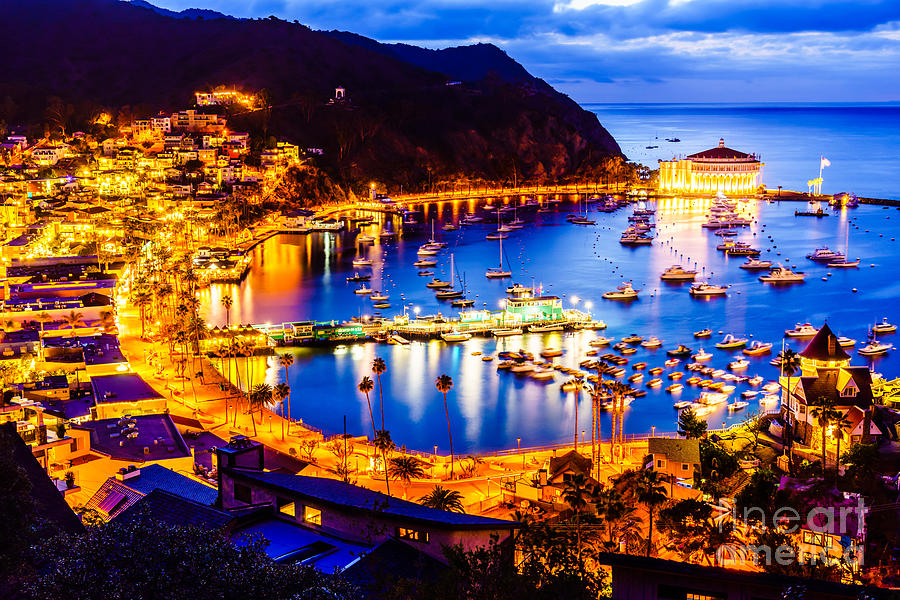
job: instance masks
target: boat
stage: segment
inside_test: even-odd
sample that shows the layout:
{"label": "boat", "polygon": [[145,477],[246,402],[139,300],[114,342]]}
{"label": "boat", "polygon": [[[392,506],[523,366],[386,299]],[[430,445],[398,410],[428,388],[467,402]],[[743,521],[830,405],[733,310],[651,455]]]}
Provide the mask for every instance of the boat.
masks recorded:
{"label": "boat", "polygon": [[764,260],[760,260],[755,257],[751,257],[745,262],[740,265],[739,264],[739,268],[747,270],[766,270],[770,269],[773,265],[773,261]]}
{"label": "boat", "polygon": [[673,265],[665,270],[660,277],[662,281],[693,281],[697,275],[697,271],[693,270],[685,269],[679,265]]}
{"label": "boat", "polygon": [[783,266],[776,266],[771,269],[768,274],[762,275],[758,278],[761,282],[776,284],[799,283],[803,282],[805,279],[805,274],[802,272],[795,272]]}
{"label": "boat", "polygon": [[736,402],[729,403],[727,407],[729,411],[733,411],[742,409],[748,407],[749,403],[745,401],[734,401]]}
{"label": "boat", "polygon": [[741,397],[744,398],[752,398],[756,397],[759,393],[758,391],[754,390],[746,390],[741,393]]}
{"label": "boat", "polygon": [[838,342],[839,346],[845,348],[850,347],[854,347],[856,344],[856,340],[846,337],[842,336],[838,338]]}
{"label": "boat", "polygon": [[756,356],[760,355],[765,354],[771,351],[773,344],[771,343],[762,342],[758,340],[754,340],[751,345],[743,350],[743,354],[750,356]]}
{"label": "boat", "polygon": [[442,300],[453,299],[457,299],[462,298],[464,294],[463,290],[459,290],[451,288],[444,289],[439,289],[435,295],[436,299]]}
{"label": "boat", "polygon": [[365,274],[354,273],[354,275],[346,278],[346,282],[366,282],[371,280],[371,275]]}
{"label": "boat", "polygon": [[776,404],[779,400],[779,396],[775,394],[766,394],[760,398],[759,402],[763,405]]}
{"label": "boat", "polygon": [[704,392],[706,391],[700,393],[700,397],[698,399],[699,402],[708,406],[714,406],[728,401],[728,394],[713,392]]}
{"label": "boat", "polygon": [[411,342],[405,338],[397,334],[392,334],[387,343],[393,344],[402,345],[407,345]]}
{"label": "boat", "polygon": [[876,334],[891,333],[895,332],[897,330],[897,326],[888,322],[886,316],[881,323],[877,324],[872,327],[872,332]]}
{"label": "boat", "polygon": [[494,357],[491,355],[483,355],[480,359],[484,362],[489,362],[494,360]]}
{"label": "boat", "polygon": [[681,401],[678,401],[673,404],[673,408],[680,410],[690,407],[693,403],[693,402],[685,400]]}
{"label": "boat", "polygon": [[433,289],[443,289],[452,287],[452,282],[441,280],[435,277],[430,282],[426,283],[426,287]]}
{"label": "boat", "polygon": [[613,341],[611,338],[603,337],[602,336],[588,342],[588,345],[592,347],[601,347],[609,345]]}
{"label": "boat", "polygon": [[561,324],[554,324],[552,325],[546,325],[542,326],[536,325],[532,325],[528,327],[528,331],[532,333],[537,333],[557,331],[562,331],[565,327]]}
{"label": "boat", "polygon": [[669,359],[664,362],[664,366],[667,368],[672,368],[676,366],[681,362],[680,360],[676,358],[671,358],[673,359]]}
{"label": "boat", "polygon": [[816,335],[820,331],[809,323],[805,323],[803,324],[797,323],[794,329],[786,330],[784,334],[788,337],[811,337]]}
{"label": "boat", "polygon": [[[502,234],[497,234],[499,242],[499,266],[488,268],[485,274],[486,277],[490,279],[505,278],[512,276],[511,271],[504,269],[503,264],[504,255],[503,254],[503,248],[502,239],[506,236]],[[500,219],[499,208],[498,210],[498,223]]]}
{"label": "boat", "polygon": [[684,377],[684,373],[676,371],[676,372],[669,373],[668,378],[672,380],[677,381],[683,378]]}
{"label": "boat", "polygon": [[530,375],[532,379],[539,381],[548,381],[553,380],[555,376],[555,372],[553,369],[539,368],[532,371]]}
{"label": "boat", "polygon": [[370,300],[377,302],[383,302],[388,300],[389,296],[378,291],[373,291],[370,296]]}
{"label": "boat", "polygon": [[751,247],[750,245],[743,242],[735,242],[735,244],[726,250],[726,254],[730,256],[745,256],[749,257],[754,256],[758,256],[762,251]]}
{"label": "boat", "polygon": [[589,330],[599,330],[606,329],[607,325],[605,321],[601,320],[599,321],[595,320],[591,320],[586,322],[582,323],[582,328]]}
{"label": "boat", "polygon": [[522,329],[518,328],[498,328],[500,329],[495,329],[491,332],[494,337],[505,337],[519,335],[523,333]]}
{"label": "boat", "polygon": [[664,368],[660,367],[653,367],[648,370],[648,372],[652,375],[658,375],[662,373]]}
{"label": "boat", "polygon": [[452,301],[451,306],[459,308],[471,307],[474,306],[475,301],[471,299],[464,298],[460,298]]}
{"label": "boat", "polygon": [[449,332],[445,332],[441,334],[441,338],[446,342],[457,342],[466,341],[472,338],[472,334],[465,332],[461,332],[457,330],[453,330]]}
{"label": "boat", "polygon": [[434,272],[429,270],[425,270],[423,271],[419,271],[416,275],[423,277],[432,277],[434,274]]}
{"label": "boat", "polygon": [[376,237],[367,235],[361,235],[356,238],[357,243],[363,244],[364,243],[374,243]]}
{"label": "boat", "polygon": [[714,356],[710,353],[706,353],[702,348],[698,353],[692,355],[692,359],[699,362],[709,360]]}
{"label": "boat", "polygon": [[547,348],[540,352],[540,356],[543,358],[552,358],[562,356],[563,352],[560,348]]}
{"label": "boat", "polygon": [[651,336],[651,337],[644,341],[640,342],[640,345],[646,348],[657,348],[662,346],[662,341],[655,336]]}
{"label": "boat", "polygon": [[621,341],[625,344],[635,344],[639,343],[644,339],[636,334],[631,334],[631,335],[623,337]]}
{"label": "boat", "polygon": [[698,297],[703,297],[722,296],[726,295],[728,286],[718,286],[703,282],[698,282],[691,286],[689,292],[691,296]]}
{"label": "boat", "polygon": [[860,263],[860,259],[852,260],[853,261],[846,259],[849,255],[849,219],[846,223],[846,232],[845,245],[842,258],[827,262],[827,266],[831,268],[857,268]]}
{"label": "boat", "polygon": [[777,382],[773,381],[766,384],[762,387],[763,392],[770,394],[776,393],[781,390],[781,385]]}
{"label": "boat", "polygon": [[372,306],[376,309],[385,309],[390,308],[391,304],[388,302],[377,302]]}
{"label": "boat", "polygon": [[414,267],[423,268],[433,267],[437,265],[437,261],[432,259],[419,259],[413,263]]}
{"label": "boat", "polygon": [[620,244],[627,246],[650,245],[652,244],[653,238],[637,234],[629,234],[625,233],[620,238]]}
{"label": "boat", "polygon": [[731,334],[727,334],[723,340],[715,345],[720,349],[733,349],[740,348],[746,345],[747,341],[747,338],[738,338]]}
{"label": "boat", "polygon": [[508,237],[505,233],[499,232],[495,232],[489,233],[484,238],[489,241],[500,240],[507,238]]}
{"label": "boat", "polygon": [[519,374],[526,374],[532,372],[536,368],[533,364],[527,363],[517,363],[509,369],[511,372]]}
{"label": "boat", "polygon": [[518,283],[515,283],[511,286],[507,287],[506,292],[508,295],[515,296],[524,296],[529,295],[533,293],[533,287],[524,286]]}
{"label": "boat", "polygon": [[370,266],[374,263],[370,259],[363,257],[355,258],[352,262],[353,266]]}
{"label": "boat", "polygon": [[669,393],[677,393],[682,391],[684,387],[683,384],[679,383],[675,383],[666,387],[666,391]]}
{"label": "boat", "polygon": [[438,250],[431,247],[427,245],[424,245],[417,250],[417,256],[435,256],[438,254]]}
{"label": "boat", "polygon": [[674,349],[667,350],[666,353],[668,356],[684,358],[690,355],[692,351],[691,349],[683,345],[679,345]]}
{"label": "boat", "polygon": [[459,226],[453,224],[447,223],[449,224],[445,224],[442,228],[442,230],[447,232],[459,230]]}
{"label": "boat", "polygon": [[363,286],[354,290],[355,295],[367,295],[372,294],[373,290],[364,285]]}
{"label": "boat", "polygon": [[634,290],[630,283],[623,283],[622,285],[618,286],[616,290],[603,293],[602,296],[605,299],[625,301],[638,299],[638,291]]}
{"label": "boat", "polygon": [[728,368],[733,371],[745,369],[749,367],[749,361],[743,358],[738,359],[733,361],[729,363]]}
{"label": "boat", "polygon": [[660,378],[654,378],[650,380],[649,380],[646,385],[650,388],[657,388],[662,386],[663,382],[664,381]]}
{"label": "boat", "polygon": [[694,334],[693,334],[695,338],[702,338],[711,337],[712,333],[712,330],[707,328],[708,329],[704,329],[694,332]]}
{"label": "boat", "polygon": [[865,356],[876,356],[884,354],[893,348],[892,344],[882,342],[872,339],[864,346],[858,350],[858,354]]}
{"label": "boat", "polygon": [[633,374],[627,378],[628,382],[633,383],[640,383],[644,378],[644,374],[640,372],[638,372]]}
{"label": "boat", "polygon": [[830,262],[843,260],[847,257],[843,254],[831,250],[826,246],[820,248],[816,248],[812,253],[806,255],[806,258],[818,262]]}

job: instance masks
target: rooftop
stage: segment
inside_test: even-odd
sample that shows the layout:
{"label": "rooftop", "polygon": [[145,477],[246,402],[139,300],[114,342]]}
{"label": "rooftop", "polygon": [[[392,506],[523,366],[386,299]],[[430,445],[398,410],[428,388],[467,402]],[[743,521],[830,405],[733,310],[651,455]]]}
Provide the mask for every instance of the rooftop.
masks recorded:
{"label": "rooftop", "polygon": [[822,362],[837,362],[850,360],[850,356],[843,349],[838,342],[838,337],[835,335],[826,322],[808,344],[799,354],[801,357]]}
{"label": "rooftop", "polygon": [[706,150],[687,156],[687,159],[700,161],[709,160],[717,160],[756,161],[756,156],[729,148],[724,145],[724,139],[720,139],[717,147]]}
{"label": "rooftop", "polygon": [[90,379],[95,398],[97,403],[133,402],[137,401],[164,398],[137,374],[133,373],[114,374],[94,376]]}
{"label": "rooftop", "polygon": [[140,474],[132,477],[124,481],[125,485],[145,495],[155,490],[162,490],[188,500],[204,505],[209,506],[215,503],[218,493],[216,488],[157,464],[151,464],[140,468]]}
{"label": "rooftop", "polygon": [[648,452],[651,454],[661,454],[665,455],[667,459],[674,462],[691,463],[700,463],[699,440],[691,439],[650,438],[648,442]]}
{"label": "rooftop", "polygon": [[233,516],[227,513],[161,489],[153,489],[142,498],[131,504],[119,513],[117,518],[121,520],[129,520],[144,516],[156,521],[181,526],[189,526],[212,530],[222,530],[233,520]]}
{"label": "rooftop", "polygon": [[190,456],[190,451],[168,414],[134,416],[127,419],[108,419],[85,422],[82,426],[91,430],[91,449],[108,454],[114,458],[138,462],[145,462]]}

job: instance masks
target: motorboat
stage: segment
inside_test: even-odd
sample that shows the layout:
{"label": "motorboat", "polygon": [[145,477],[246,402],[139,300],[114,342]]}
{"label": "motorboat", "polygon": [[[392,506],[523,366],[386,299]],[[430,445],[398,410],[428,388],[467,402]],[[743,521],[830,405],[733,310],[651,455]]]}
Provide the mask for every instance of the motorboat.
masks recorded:
{"label": "motorboat", "polygon": [[688,356],[692,353],[691,349],[683,345],[680,345],[675,348],[666,351],[667,356],[678,357],[683,358]]}
{"label": "motorboat", "polygon": [[727,334],[723,340],[715,345],[720,349],[736,349],[745,346],[748,341],[748,338],[738,338],[731,334]]}
{"label": "motorboat", "polygon": [[601,336],[589,342],[588,345],[595,348],[609,345],[613,340],[609,338]]}
{"label": "motorboat", "polygon": [[728,368],[733,371],[743,370],[749,367],[749,361],[743,358],[738,359],[733,361],[729,363]]}
{"label": "motorboat", "polygon": [[757,256],[762,252],[758,249],[752,248],[750,245],[743,242],[735,242],[734,245],[726,250],[726,254],[730,256]]}
{"label": "motorboat", "polygon": [[704,392],[706,391],[700,393],[700,397],[698,399],[699,402],[708,406],[714,406],[728,401],[728,394],[713,392]]}
{"label": "motorboat", "polygon": [[627,246],[650,245],[652,244],[653,238],[637,234],[623,234],[620,238],[620,244]]}
{"label": "motorboat", "polygon": [[680,359],[674,358],[670,358],[672,359],[669,359],[664,362],[664,366],[667,368],[672,368],[676,366],[681,362]]}
{"label": "motorboat", "polygon": [[733,411],[740,410],[745,408],[750,404],[746,401],[739,401],[741,400],[729,403],[727,407],[729,411]]}
{"label": "motorboat", "polygon": [[644,362],[637,362],[632,365],[632,369],[635,370],[641,370],[646,369],[648,363]]}
{"label": "motorboat", "polygon": [[864,346],[858,350],[858,354],[865,356],[876,356],[884,354],[893,348],[892,344],[882,342],[872,339]]}
{"label": "motorboat", "polygon": [[515,296],[522,296],[529,295],[533,293],[533,287],[529,287],[522,285],[518,283],[515,283],[511,286],[507,287],[506,292],[508,295]]}
{"label": "motorboat", "polygon": [[353,266],[357,267],[366,266],[372,266],[373,263],[372,260],[364,257],[355,258],[352,262]]}
{"label": "motorboat", "polygon": [[552,358],[562,356],[563,352],[560,348],[547,348],[539,353],[542,358]]}
{"label": "motorboat", "polygon": [[357,243],[363,244],[364,243],[374,243],[375,239],[375,237],[374,236],[366,235],[361,235],[356,238]]}
{"label": "motorboat", "polygon": [[436,277],[427,283],[426,282],[426,287],[433,289],[443,289],[452,287],[452,282],[448,281],[441,280]]}
{"label": "motorboat", "polygon": [[794,329],[786,330],[784,334],[788,337],[811,337],[816,335],[820,331],[809,323],[802,324],[798,323]]}
{"label": "motorboat", "polygon": [[693,402],[685,400],[681,401],[678,401],[673,404],[673,408],[680,410],[690,407],[693,403]]}
{"label": "motorboat", "polygon": [[509,369],[511,372],[519,374],[526,374],[532,372],[536,368],[533,364],[529,363],[517,363]]}
{"label": "motorboat", "polygon": [[662,373],[664,369],[661,367],[653,367],[648,370],[648,373],[652,375],[658,375]]}
{"label": "motorboat", "polygon": [[638,372],[631,375],[627,378],[627,381],[631,383],[639,383],[644,380],[644,375],[642,372]]}
{"label": "motorboat", "polygon": [[679,393],[684,389],[684,385],[680,383],[675,383],[666,387],[666,391],[671,394]]}
{"label": "motorboat", "polygon": [[672,380],[677,381],[683,378],[684,377],[684,373],[676,371],[676,372],[669,373],[668,378]]}
{"label": "motorboat", "polygon": [[772,343],[762,342],[758,340],[754,340],[749,346],[743,350],[743,354],[750,356],[756,356],[764,354],[770,352],[773,345]]}
{"label": "motorboat", "polygon": [[346,278],[346,282],[366,282],[371,280],[371,275],[365,274],[354,273],[354,275]]}
{"label": "motorboat", "polygon": [[812,253],[806,255],[806,258],[818,262],[832,262],[845,260],[845,254],[831,250],[826,246],[820,248],[816,248]]}
{"label": "motorboat", "polygon": [[779,396],[775,394],[767,394],[761,397],[759,401],[761,405],[765,405],[776,404],[779,400]]}
{"label": "motorboat", "polygon": [[457,229],[461,228],[457,225],[452,224],[448,223],[448,224],[443,225],[442,230],[447,232],[459,230]]}
{"label": "motorboat", "polygon": [[695,332],[693,334],[695,338],[702,338],[711,337],[712,333],[711,329],[706,328]]}
{"label": "motorboat", "polygon": [[643,338],[635,334],[631,334],[631,335],[623,337],[621,341],[624,344],[636,344],[642,342]]}
{"label": "motorboat", "polygon": [[655,336],[651,336],[650,338],[641,342],[640,345],[646,348],[657,348],[662,346],[662,341]]}
{"label": "motorboat", "polygon": [[638,291],[634,290],[630,283],[624,283],[615,290],[603,293],[602,296],[605,299],[625,301],[638,299]]}
{"label": "motorboat", "polygon": [[706,352],[702,349],[697,353],[692,355],[692,359],[699,362],[709,360],[714,356],[710,353]]}
{"label": "motorboat", "polygon": [[511,336],[520,335],[524,332],[519,328],[501,328],[492,330],[492,335],[495,337],[507,337]]}
{"label": "motorboat", "polygon": [[459,308],[463,308],[470,307],[474,306],[475,301],[471,299],[464,298],[460,298],[452,301],[451,306]]}
{"label": "motorboat", "polygon": [[390,308],[391,304],[388,302],[377,302],[372,305],[376,309],[385,309]]}
{"label": "motorboat", "polygon": [[554,324],[550,325],[546,325],[542,326],[536,325],[532,325],[528,327],[528,331],[532,333],[540,333],[547,332],[560,331],[564,330],[564,326],[561,324]]}
{"label": "motorboat", "polygon": [[435,295],[436,299],[442,300],[462,298],[466,293],[461,289],[445,288],[437,291]]}
{"label": "motorboat", "polygon": [[679,265],[673,265],[665,270],[660,277],[662,281],[674,281],[678,282],[683,281],[693,281],[697,275],[698,272],[695,270],[685,269]]}
{"label": "motorboat", "polygon": [[738,266],[739,268],[747,270],[766,270],[771,269],[773,265],[773,261],[764,260],[760,260],[756,257],[750,257],[747,261]]}
{"label": "motorboat", "polygon": [[423,277],[430,277],[434,276],[434,272],[430,270],[424,270],[418,272],[417,275]]}
{"label": "motorboat", "polygon": [[765,379],[761,376],[758,375],[751,378],[747,381],[750,385],[757,386],[761,384],[764,380]]}
{"label": "motorboat", "polygon": [[364,285],[354,290],[354,294],[359,295],[367,295],[372,294],[373,290]]}
{"label": "motorboat", "polygon": [[728,286],[719,286],[703,282],[698,282],[691,286],[689,293],[695,297],[701,297],[724,296],[727,292]]}
{"label": "motorboat", "polygon": [[607,325],[605,321],[601,320],[599,321],[595,320],[591,320],[583,323],[583,329],[592,330],[599,330],[606,329]]}
{"label": "motorboat", "polygon": [[802,272],[795,272],[783,266],[776,266],[770,270],[768,274],[762,275],[758,279],[763,282],[775,284],[798,283],[805,281],[805,274]]}
{"label": "motorboat", "polygon": [[532,379],[539,381],[550,381],[554,379],[555,375],[555,371],[552,369],[543,368],[539,368],[532,371],[530,375]]}
{"label": "motorboat", "polygon": [[427,245],[424,245],[417,250],[417,256],[435,256],[438,254],[438,250],[431,247]]}
{"label": "motorboat", "polygon": [[487,354],[489,355],[483,355],[480,359],[484,362],[489,362],[494,360],[494,356]]}
{"label": "motorboat", "polygon": [[781,390],[781,385],[777,382],[773,381],[766,384],[762,387],[762,391],[769,394],[773,394]]}
{"label": "motorboat", "polygon": [[741,397],[744,398],[755,398],[759,393],[758,391],[754,390],[746,390],[741,393]]}
{"label": "motorboat", "polygon": [[370,295],[370,300],[377,302],[383,302],[388,300],[389,296],[378,291],[373,291]]}
{"label": "motorboat", "polygon": [[886,316],[881,323],[875,324],[872,328],[872,332],[876,334],[891,333],[895,332],[897,330],[897,326],[888,322]]}
{"label": "motorboat", "polygon": [[664,381],[660,378],[654,378],[650,380],[649,380],[646,385],[650,388],[657,388],[662,386],[663,382]]}
{"label": "motorboat", "polygon": [[414,262],[413,265],[419,268],[426,268],[433,267],[437,265],[437,261],[432,259],[419,259]]}
{"label": "motorboat", "polygon": [[449,332],[445,332],[441,334],[441,338],[446,342],[460,342],[469,340],[473,336],[469,333],[465,332],[461,332],[457,330],[454,330]]}
{"label": "motorboat", "polygon": [[853,347],[856,345],[856,341],[857,340],[842,336],[838,338],[838,342],[839,346],[843,348]]}

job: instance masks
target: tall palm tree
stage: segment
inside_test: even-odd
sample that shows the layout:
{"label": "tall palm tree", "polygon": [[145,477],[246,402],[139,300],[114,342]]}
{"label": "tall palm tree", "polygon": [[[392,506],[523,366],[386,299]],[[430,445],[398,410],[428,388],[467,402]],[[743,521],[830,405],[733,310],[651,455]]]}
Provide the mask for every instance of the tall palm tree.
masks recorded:
{"label": "tall palm tree", "polygon": [[45,311],[40,312],[36,318],[40,325],[40,335],[43,339],[44,331],[44,325],[52,321],[53,320],[49,313]]}
{"label": "tall palm tree", "polygon": [[636,485],[636,496],[639,502],[645,505],[648,511],[648,520],[649,528],[646,549],[646,556],[650,556],[652,547],[653,527],[653,518],[655,509],[665,503],[667,499],[666,490],[662,476],[658,471],[651,469],[644,469],[637,478]]}
{"label": "tall palm tree", "polygon": [[391,459],[389,468],[387,470],[390,477],[396,480],[400,480],[404,488],[404,499],[407,494],[407,489],[412,479],[420,479],[425,477],[426,473],[423,462],[417,458],[412,456],[400,456]]}
{"label": "tall palm tree", "polygon": [[282,440],[284,441],[285,437],[284,430],[284,406],[283,402],[290,394],[290,388],[286,383],[282,382],[274,386],[272,394],[275,401],[276,402],[281,404],[282,430]]}
{"label": "tall palm tree", "polygon": [[578,400],[581,389],[582,381],[579,377],[575,377],[566,382],[566,385],[570,385],[574,386],[574,451],[578,452]]}
{"label": "tall palm tree", "polygon": [[452,439],[452,433],[447,400],[447,395],[451,390],[453,386],[452,378],[449,375],[443,374],[436,379],[435,383],[437,390],[443,394],[445,414],[447,420],[450,451],[450,479],[452,480],[454,476],[454,457]]}
{"label": "tall palm tree", "polygon": [[590,484],[584,475],[580,473],[575,475],[567,482],[563,492],[563,499],[570,507],[574,511],[576,523],[577,555],[580,564],[581,552],[581,537],[580,514],[587,506],[589,498],[592,492]]}
{"label": "tall palm tree", "polygon": [[621,491],[614,487],[610,487],[600,491],[595,498],[595,505],[598,517],[605,521],[607,526],[608,541],[605,545],[608,551],[613,551],[618,545],[614,537],[619,532],[621,523],[626,520],[634,520],[634,506],[627,502]]}
{"label": "tall palm tree", "polygon": [[381,379],[381,375],[386,372],[386,363],[381,357],[377,357],[373,360],[372,369],[373,372],[376,376],[378,387],[380,404],[381,422],[381,429],[385,430],[384,417],[384,408],[383,389]]}
{"label": "tall palm tree", "polygon": [[82,313],[73,310],[66,314],[62,318],[65,326],[71,328],[72,332],[72,337],[74,337],[77,328],[86,326],[85,322],[84,322]]}
{"label": "tall palm tree", "polygon": [[455,490],[446,489],[439,485],[435,485],[432,491],[419,499],[419,503],[430,508],[452,512],[464,513],[464,508],[462,503],[463,497],[461,493]]}
{"label": "tall palm tree", "polygon": [[151,305],[153,298],[152,294],[145,289],[140,289],[131,296],[132,302],[139,310],[139,317],[141,324],[141,337],[143,338],[145,334],[145,326],[147,318],[147,308]]}
{"label": "tall palm tree", "polygon": [[[388,464],[387,457],[387,453],[393,451],[396,446],[392,439],[389,431],[383,429],[376,432],[374,440],[374,444],[377,450],[381,452],[384,466]],[[385,479],[387,496],[390,496],[390,480],[388,472],[386,467],[385,472]]]}
{"label": "tall palm tree", "polygon": [[225,308],[226,312],[226,328],[230,327],[230,310],[233,305],[233,298],[229,295],[224,295],[221,299],[221,305]]}
{"label": "tall palm tree", "polygon": [[810,416],[817,419],[817,423],[821,431],[821,444],[823,479],[826,477],[826,440],[827,430],[832,423],[843,418],[843,413],[835,408],[834,401],[826,397],[821,397],[818,404],[810,408]]}
{"label": "tall palm tree", "polygon": [[[791,379],[792,375],[800,369],[801,365],[801,357],[796,352],[789,348],[780,353],[781,359],[780,365],[783,373],[787,375],[787,388],[784,400],[788,401],[789,407],[792,403],[792,392]],[[793,455],[794,427],[793,418],[789,417],[786,421],[788,426],[785,433],[788,450],[789,472],[793,473]]]}
{"label": "tall palm tree", "polygon": [[835,474],[835,487],[837,487],[839,475],[841,442],[844,437],[844,430],[850,428],[853,424],[846,418],[846,414],[838,410],[838,417],[835,418],[832,423],[835,427],[836,449]]}
{"label": "tall palm tree", "polygon": [[358,390],[365,395],[367,403],[373,434],[373,443],[376,435],[375,423],[369,395],[374,388],[374,383],[368,376],[364,376],[358,385]]}
{"label": "tall palm tree", "polygon": [[[293,355],[289,353],[284,353],[279,356],[279,364],[284,368],[285,374],[285,383],[289,386],[289,374],[288,370],[294,361]],[[292,420],[292,414],[290,401],[291,399],[290,388],[289,388],[287,397],[288,431],[288,435],[290,435],[290,427]]]}

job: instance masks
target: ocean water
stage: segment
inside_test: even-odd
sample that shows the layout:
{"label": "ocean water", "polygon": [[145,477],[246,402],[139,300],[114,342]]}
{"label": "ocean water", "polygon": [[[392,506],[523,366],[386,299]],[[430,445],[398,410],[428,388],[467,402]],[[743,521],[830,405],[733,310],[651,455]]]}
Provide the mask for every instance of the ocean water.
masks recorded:
{"label": "ocean water", "polygon": [[[773,191],[780,185],[785,189],[807,191],[807,181],[818,176],[821,155],[832,163],[823,170],[823,192],[829,194],[848,191],[864,197],[900,199],[900,104],[847,105],[843,104],[785,104],[584,104],[584,108],[594,112],[617,141],[629,159],[657,169],[658,159],[671,160],[673,156],[690,154],[715,146],[721,137],[730,148],[760,155],[765,164],[762,181]],[[675,143],[665,140],[678,137],[682,141]]]}
{"label": "ocean water", "polygon": [[[365,397],[355,388],[377,355],[387,360],[388,372],[383,376],[386,424],[396,442],[414,449],[447,451],[447,432],[442,399],[433,382],[443,373],[455,381],[448,402],[456,452],[465,453],[515,447],[519,438],[523,447],[571,440],[575,430],[575,397],[560,390],[564,375],[547,384],[496,370],[496,361],[486,363],[472,353],[527,349],[536,355],[545,347],[559,347],[566,353],[555,361],[574,367],[585,358],[589,340],[600,334],[618,339],[631,333],[662,338],[662,350],[639,349],[627,366],[640,361],[662,367],[666,349],[682,344],[714,353],[710,365],[724,369],[736,353],[713,349],[713,344],[729,332],[798,349],[804,342],[784,338],[784,331],[799,322],[828,323],[837,332],[864,342],[869,325],[884,318],[900,323],[899,285],[894,274],[900,270],[900,210],[871,206],[837,212],[820,219],[793,216],[805,204],[747,201],[743,210],[755,222],[738,237],[762,249],[764,257],[808,273],[805,284],[775,287],[758,282],[758,274],[737,268],[744,259],[728,258],[714,248],[721,239],[701,227],[709,201],[666,199],[657,206],[657,239],[651,247],[627,248],[617,243],[631,209],[609,214],[591,212],[595,226],[573,226],[564,218],[578,207],[563,203],[556,212],[524,215],[529,224],[503,241],[504,253],[517,281],[562,297],[564,306],[586,308],[609,325],[607,331],[533,334],[501,339],[475,338],[457,345],[435,340],[402,346],[371,343],[334,347],[285,349],[296,357],[290,375],[293,414],[330,433],[340,432],[345,415],[350,433],[364,435],[372,430]],[[354,258],[363,254],[373,259],[371,287],[388,292],[392,305],[386,316],[419,309],[422,314],[456,314],[449,304],[437,301],[414,266],[417,249],[431,234],[424,226],[389,243],[358,247],[355,232],[277,236],[253,249],[253,269],[241,285],[214,285],[203,292],[203,312],[210,324],[224,324],[223,294],[233,296],[232,322],[257,323],[341,319],[374,314],[371,301],[353,293],[358,284],[346,282]],[[497,309],[511,280],[487,280],[483,271],[499,262],[499,242],[484,239],[495,225],[481,224],[442,234],[439,226],[481,207],[457,201],[429,207],[426,222],[434,218],[439,235],[450,247],[440,255],[435,274],[448,280],[451,253],[478,307]],[[696,398],[700,391],[688,386],[676,397],[659,388],[636,400],[625,416],[626,433],[675,431],[674,400]],[[695,267],[710,281],[730,285],[728,296],[704,301],[689,297],[688,286],[662,283],[658,275],[672,263]],[[861,257],[861,268],[832,271],[803,257],[818,246],[844,247],[849,232],[850,257]],[[254,381],[280,382],[285,375],[274,358],[253,358]],[[600,296],[628,279],[642,292],[638,301],[625,305]],[[871,363],[854,353],[854,364],[869,364],[889,377],[900,375],[900,350]],[[747,409],[730,414],[723,408],[709,416],[711,427],[738,421],[761,408],[754,402]],[[745,374],[777,378],[777,370],[768,363],[770,357],[753,357]],[[589,431],[590,405],[582,401],[578,411],[578,429]],[[695,340],[692,332],[708,327],[714,331],[713,339]],[[380,221],[363,232],[371,234],[387,225]],[[607,436],[611,425],[604,415],[601,429]],[[371,397],[378,419],[378,389]]]}

